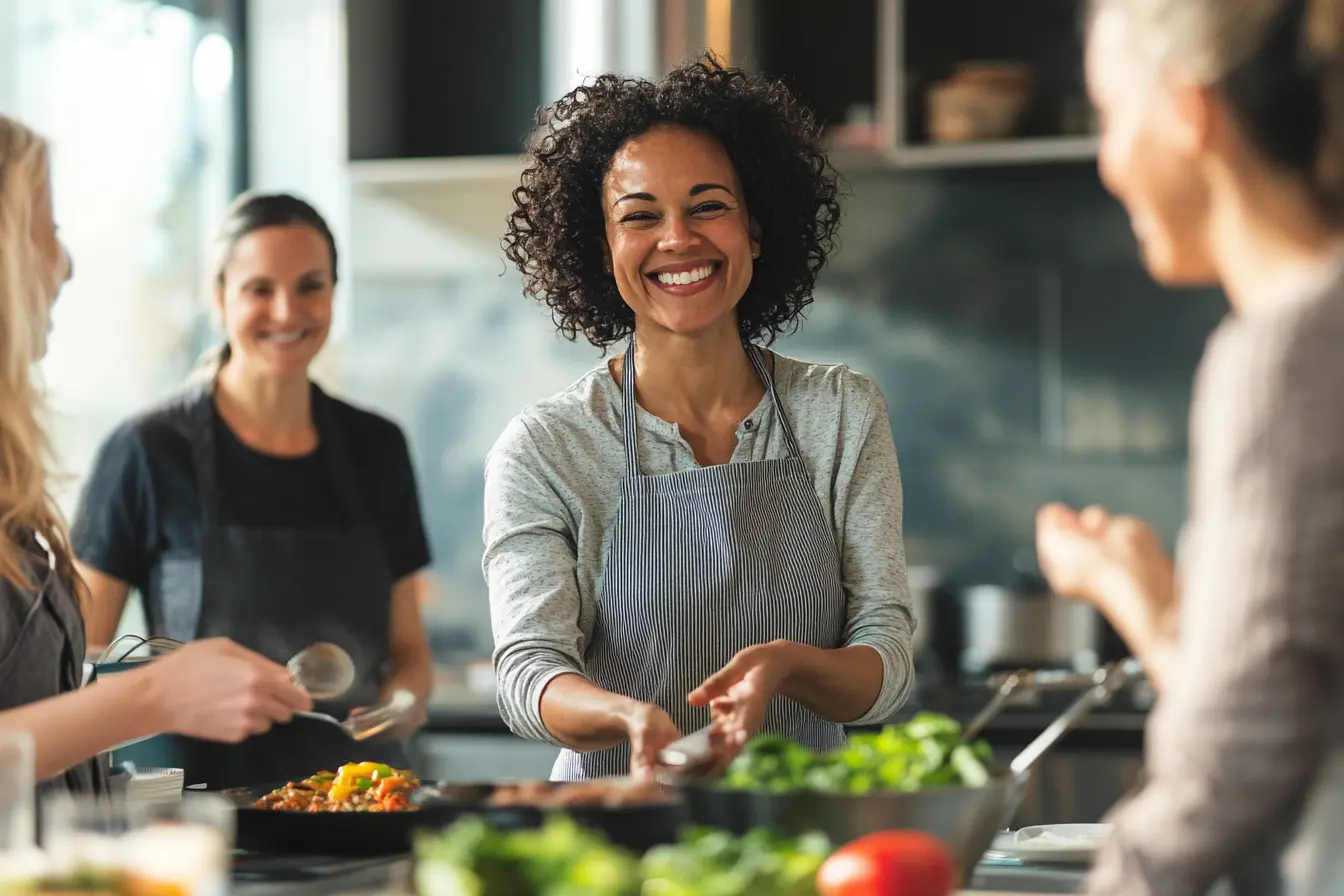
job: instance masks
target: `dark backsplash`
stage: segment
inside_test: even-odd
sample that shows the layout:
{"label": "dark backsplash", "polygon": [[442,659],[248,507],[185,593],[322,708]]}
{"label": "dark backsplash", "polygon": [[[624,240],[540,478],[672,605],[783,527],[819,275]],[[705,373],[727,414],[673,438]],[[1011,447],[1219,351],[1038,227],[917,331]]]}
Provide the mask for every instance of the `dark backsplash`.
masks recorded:
{"label": "dark backsplash", "polygon": [[[787,354],[818,361],[843,362],[878,379],[887,395],[905,487],[905,535],[910,565],[938,565],[960,584],[1008,579],[1015,551],[1031,547],[1034,510],[1048,499],[1097,503],[1148,517],[1171,542],[1185,511],[1186,418],[1192,378],[1205,341],[1226,310],[1218,291],[1169,291],[1154,284],[1142,269],[1123,211],[1102,189],[1091,164],[1000,169],[852,173],[841,251],[827,268],[802,331],[775,346]],[[402,420],[413,446],[443,600],[431,611],[431,624],[489,646],[488,610],[480,568],[482,469],[484,455],[507,420],[526,403],[558,391],[598,361],[596,351],[554,337],[545,309],[520,298],[518,279],[501,265],[502,274],[431,283],[355,277],[355,302],[341,375],[346,392]]]}
{"label": "dark backsplash", "polygon": [[1227,310],[1218,290],[1174,291],[1156,285],[1142,268],[1122,207],[1102,189],[1092,164],[1001,169],[853,174],[842,250],[826,273],[807,327],[780,347],[802,356],[844,361],[878,379],[887,394],[905,488],[908,561],[939,566],[961,583],[1004,580],[1011,575],[1013,552],[1031,546],[1034,510],[1047,499],[1103,503],[1118,511],[1142,514],[1172,541],[1185,512],[1186,423],[1192,380],[1207,337]]}

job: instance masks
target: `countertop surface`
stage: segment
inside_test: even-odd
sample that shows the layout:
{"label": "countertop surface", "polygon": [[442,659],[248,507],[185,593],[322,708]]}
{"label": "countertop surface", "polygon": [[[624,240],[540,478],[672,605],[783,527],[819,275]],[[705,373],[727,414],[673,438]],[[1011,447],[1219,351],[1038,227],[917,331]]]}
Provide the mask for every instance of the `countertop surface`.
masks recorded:
{"label": "countertop surface", "polygon": [[[374,894],[409,894],[410,860],[404,856],[382,858],[335,860],[329,857],[295,858],[287,860],[290,872],[276,874],[271,880],[258,880],[250,874],[235,875],[232,892],[238,896],[250,896],[340,894],[367,896]],[[981,864],[969,889],[961,892],[987,896],[992,893],[1033,894],[1064,894],[1080,892],[1086,869],[989,865]]]}

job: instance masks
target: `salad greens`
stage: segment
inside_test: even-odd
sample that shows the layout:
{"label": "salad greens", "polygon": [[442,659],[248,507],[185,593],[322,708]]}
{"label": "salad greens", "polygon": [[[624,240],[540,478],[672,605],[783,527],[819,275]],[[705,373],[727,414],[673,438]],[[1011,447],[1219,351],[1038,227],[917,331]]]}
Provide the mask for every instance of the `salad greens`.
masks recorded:
{"label": "salad greens", "polygon": [[642,864],[644,882],[641,896],[746,896],[769,893],[773,896],[816,896],[815,879],[819,869],[831,852],[831,844],[823,833],[811,833],[793,839],[779,836],[765,830],[753,831],[740,838],[713,828],[696,828],[685,832],[679,844],[656,847],[645,854]]}
{"label": "salad greens", "polygon": [[755,896],[764,892],[777,896],[815,896],[815,876],[832,849],[825,835],[809,834],[792,840],[761,830],[739,838],[725,832],[706,828],[687,829],[678,843],[653,848],[641,860],[608,842],[601,833],[581,828],[565,815],[550,815],[541,829],[501,831],[474,817],[463,819],[445,831],[416,838],[415,890],[421,896]]}
{"label": "salad greens", "polygon": [[863,794],[884,790],[913,791],[936,787],[982,787],[989,779],[990,748],[984,740],[963,745],[960,724],[945,715],[921,712],[905,724],[885,726],[880,732],[851,734],[847,745],[826,753],[818,753],[777,735],[759,735],[750,741],[717,785],[726,789],[779,791],[809,790],[837,794]]}
{"label": "salad greens", "polygon": [[441,833],[418,835],[415,844],[415,889],[422,896],[632,896],[639,896],[638,862],[631,854],[610,844],[601,833],[584,828],[563,815],[553,815],[540,828],[501,832],[477,816],[463,818]]}

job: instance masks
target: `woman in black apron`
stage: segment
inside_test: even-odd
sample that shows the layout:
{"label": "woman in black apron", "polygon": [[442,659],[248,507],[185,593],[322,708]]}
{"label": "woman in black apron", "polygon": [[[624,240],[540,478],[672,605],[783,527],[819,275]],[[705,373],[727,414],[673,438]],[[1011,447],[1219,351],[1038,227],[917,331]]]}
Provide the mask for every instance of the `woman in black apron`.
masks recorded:
{"label": "woman in black apron", "polygon": [[[69,259],[57,238],[52,216],[47,144],[17,121],[0,115],[0,236],[0,414],[0,512],[9,520],[0,538],[0,731],[27,731],[33,738],[39,791],[62,790],[107,793],[107,769],[99,754],[118,743],[168,730],[219,740],[243,738],[312,705],[307,696],[292,684],[285,668],[221,638],[192,645],[167,659],[107,681],[84,687],[85,634],[74,562],[55,503],[47,492],[41,451],[45,438],[37,419],[29,370],[45,352],[50,307],[71,271]],[[28,233],[15,228],[15,223],[32,221]]]}
{"label": "woman in black apron", "polygon": [[1160,283],[1221,287],[1232,308],[1208,341],[1196,381],[1190,412],[1189,517],[1180,537],[1179,570],[1150,525],[1099,507],[1047,506],[1038,514],[1038,553],[1054,590],[1098,605],[1125,638],[1162,695],[1147,724],[1144,782],[1109,816],[1114,830],[1099,851],[1087,892],[1096,896],[1196,896],[1225,877],[1239,896],[1344,894],[1344,476],[1344,54],[1344,4],[1338,0],[1096,0],[1087,38],[1087,82],[1101,121],[1099,167],[1104,182],[1131,216],[1147,269]]}
{"label": "woman in black apron", "polygon": [[[111,639],[131,586],[144,596],[151,634],[184,640],[224,635],[282,664],[306,645],[323,640],[343,646],[356,663],[357,683],[345,697],[318,708],[340,719],[401,689],[413,692],[417,705],[403,736],[421,715],[431,684],[430,654],[419,611],[419,572],[430,560],[409,455],[402,432],[390,421],[332,398],[308,379],[308,367],[324,343],[330,326],[337,262],[335,243],[325,222],[309,204],[288,195],[247,195],[234,202],[224,222],[214,283],[228,342],[221,353],[182,394],[123,425],[102,447],[80,502],[73,532],[74,547],[93,594],[86,614],[94,642]],[[190,781],[216,788],[279,781],[362,759],[404,767],[406,756],[396,737],[357,744],[331,725],[301,718],[236,747],[182,740],[172,746]]]}

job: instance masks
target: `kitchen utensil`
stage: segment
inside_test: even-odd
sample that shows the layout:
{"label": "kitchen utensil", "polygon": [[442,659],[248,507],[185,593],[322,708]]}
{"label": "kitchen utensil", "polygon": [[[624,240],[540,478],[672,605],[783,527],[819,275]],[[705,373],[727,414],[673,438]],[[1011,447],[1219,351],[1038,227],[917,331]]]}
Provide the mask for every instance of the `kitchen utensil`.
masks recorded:
{"label": "kitchen utensil", "polygon": [[961,664],[963,671],[973,675],[1004,668],[1064,668],[1086,673],[1098,669],[1102,619],[1093,607],[1056,596],[1037,575],[1022,572],[1013,586],[982,585],[967,589],[962,596],[963,638]]}
{"label": "kitchen utensil", "polygon": [[[338,699],[346,693],[354,683],[356,671],[352,658],[342,647],[329,642],[317,642],[298,651],[286,664],[295,684],[307,691],[313,699],[327,701]],[[103,650],[95,664],[149,661],[155,657],[148,657],[143,660],[127,660],[132,652],[146,646],[161,653],[171,652],[183,646],[183,642],[163,637],[145,638],[139,635],[127,634],[116,639]],[[115,660],[108,659],[121,642],[132,640],[136,642]]]}
{"label": "kitchen utensil", "polygon": [[367,740],[383,732],[401,720],[414,705],[416,697],[409,691],[397,689],[384,704],[354,715],[342,721],[327,714],[314,711],[299,711],[294,713],[295,716],[326,722],[339,728],[355,741]]}
{"label": "kitchen utensil", "polygon": [[[511,782],[489,782],[485,783],[453,783],[421,788],[415,799],[415,804],[434,808],[440,820],[451,814],[454,819],[470,815],[478,816],[498,828],[508,830],[541,827],[548,813],[561,811],[581,826],[601,831],[612,843],[641,854],[658,845],[676,842],[681,829],[690,824],[690,816],[683,795],[670,788],[668,800],[660,802],[643,801],[611,806],[574,803],[552,808],[528,805],[491,805],[489,801],[497,787]],[[616,787],[629,783],[634,783],[634,779],[617,777],[601,779]],[[563,782],[531,782],[532,786],[553,789],[566,787]]]}
{"label": "kitchen utensil", "polygon": [[335,700],[346,694],[354,683],[356,671],[352,658],[342,647],[329,642],[317,642],[299,651],[287,664],[287,668],[296,684],[303,688],[315,700]]}
{"label": "kitchen utensil", "polygon": [[711,734],[713,726],[708,725],[666,746],[661,752],[659,758],[663,766],[685,775],[691,775],[708,764],[713,758],[714,746]]}
{"label": "kitchen utensil", "polygon": [[1142,673],[1138,661],[1131,659],[1109,666],[1102,682],[1095,684],[982,788],[940,787],[914,792],[874,792],[862,795],[832,794],[812,791],[776,792],[717,789],[713,781],[680,780],[693,823],[721,827],[739,835],[758,827],[774,828],[790,836],[820,829],[838,845],[872,832],[894,829],[921,829],[943,840],[953,852],[967,880],[997,834],[1007,827],[1021,802],[1033,764],[1083,716]]}
{"label": "kitchen utensil", "polygon": [[279,781],[242,788],[231,788],[217,792],[235,805],[236,829],[236,848],[250,852],[287,855],[330,855],[353,856],[391,855],[410,851],[413,831],[418,827],[437,828],[456,819],[451,813],[442,815],[432,806],[409,812],[303,812],[254,808],[254,802],[287,782]]}
{"label": "kitchen utensil", "polygon": [[[236,807],[238,849],[273,855],[326,855],[363,856],[396,854],[409,852],[416,829],[438,830],[468,816],[478,816],[502,831],[541,827],[550,809],[523,805],[495,806],[488,801],[498,787],[512,782],[425,783],[410,796],[416,811],[379,813],[281,811],[255,808],[252,803],[287,781],[221,791]],[[675,842],[681,828],[689,823],[689,813],[680,792],[672,792],[670,802],[612,806],[570,805],[561,810],[580,825],[602,831],[613,843],[639,853],[659,844]],[[561,782],[544,782],[543,786],[561,787]]]}
{"label": "kitchen utensil", "polygon": [[1016,831],[1003,833],[995,838],[987,855],[997,858],[1007,858],[1030,864],[1086,865],[1090,863],[1096,851],[1110,833],[1112,826],[1105,824],[1057,824],[1027,827]]}

